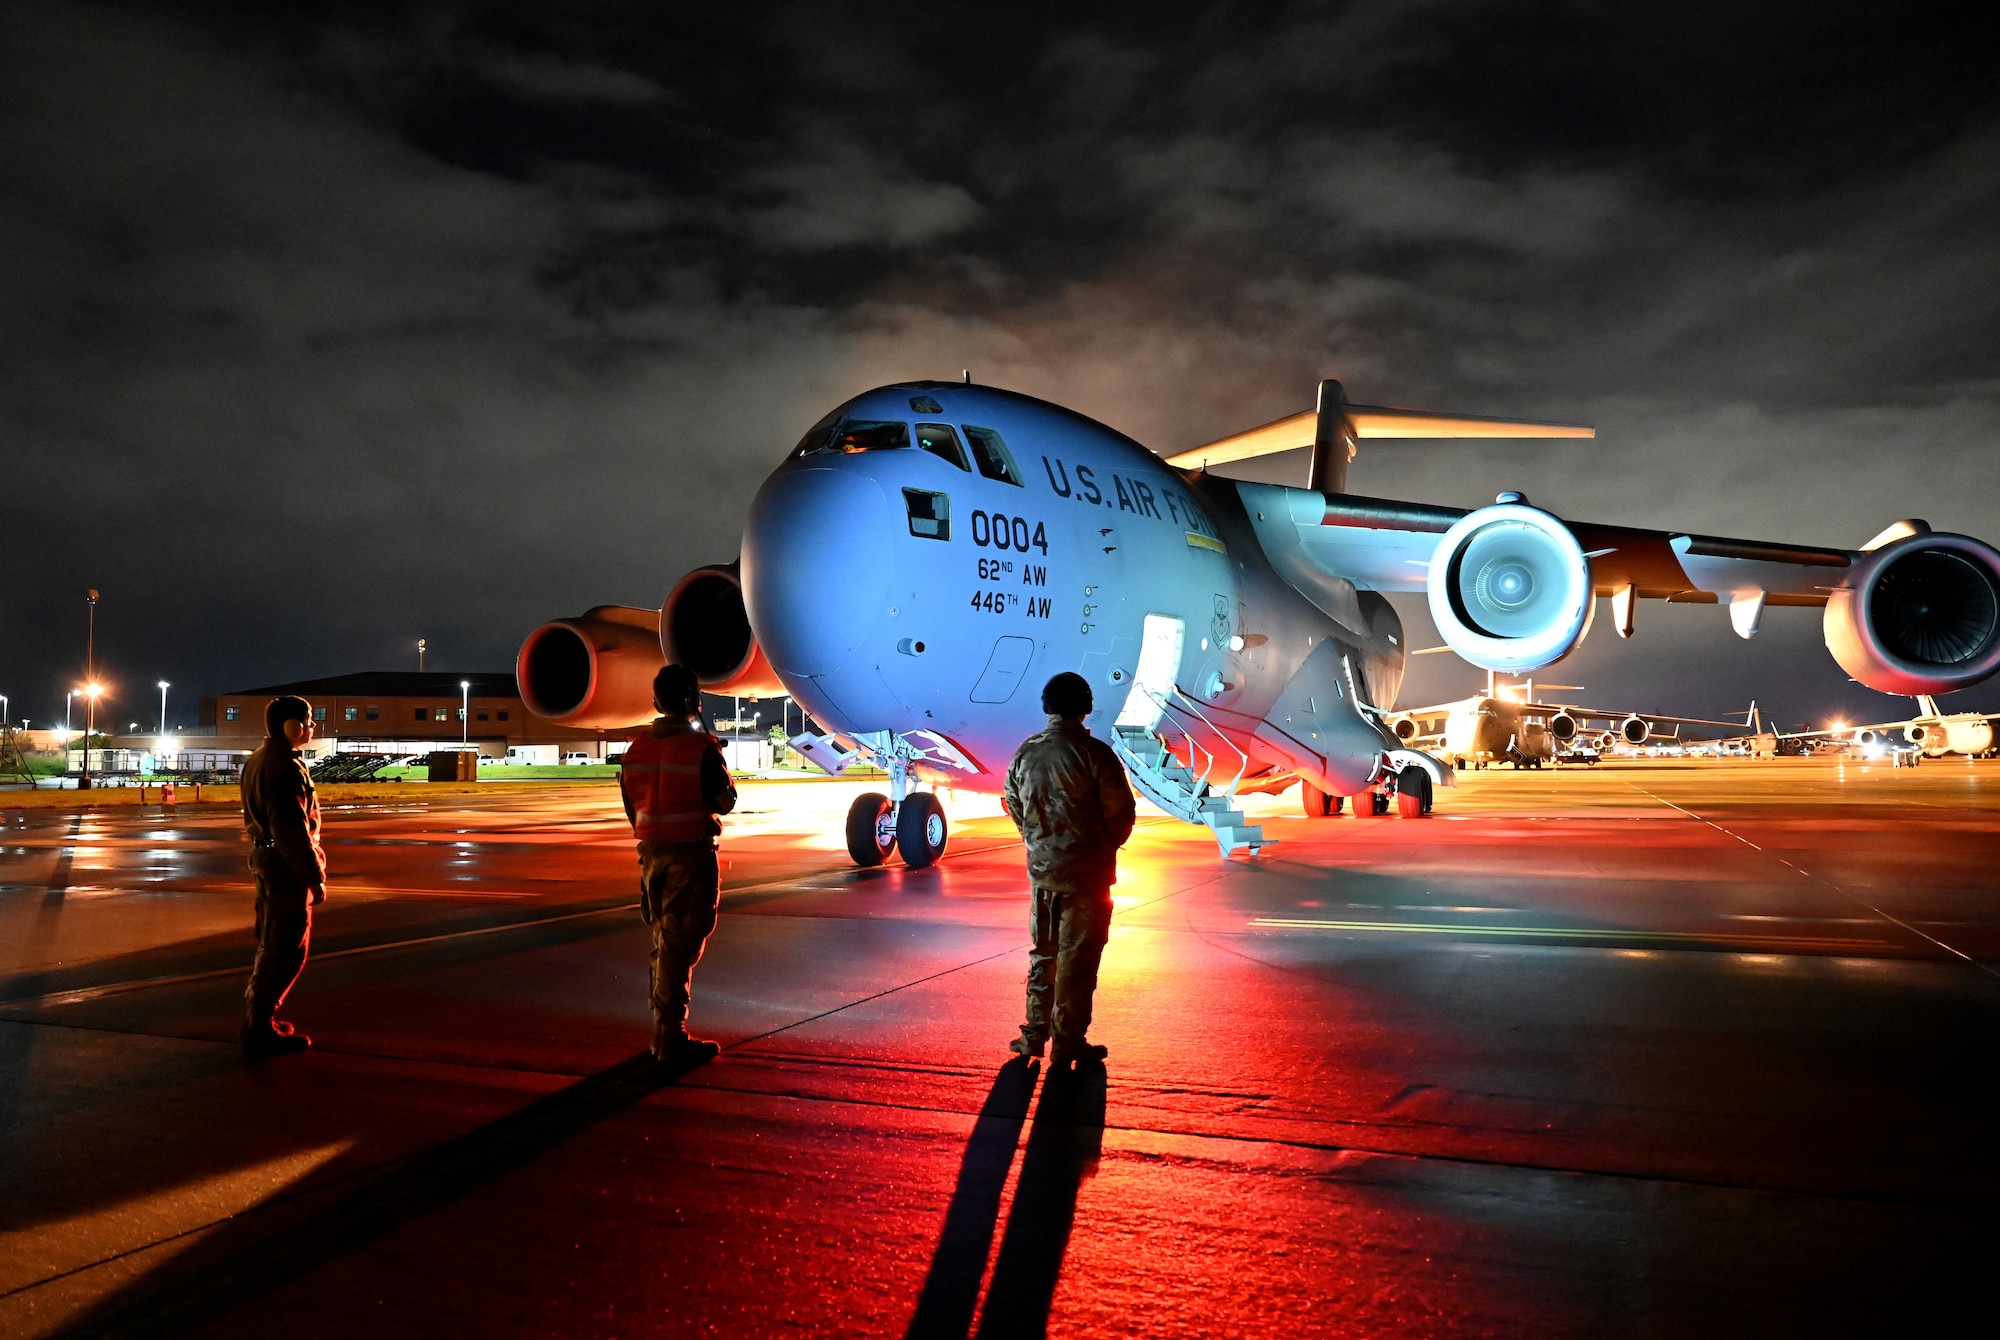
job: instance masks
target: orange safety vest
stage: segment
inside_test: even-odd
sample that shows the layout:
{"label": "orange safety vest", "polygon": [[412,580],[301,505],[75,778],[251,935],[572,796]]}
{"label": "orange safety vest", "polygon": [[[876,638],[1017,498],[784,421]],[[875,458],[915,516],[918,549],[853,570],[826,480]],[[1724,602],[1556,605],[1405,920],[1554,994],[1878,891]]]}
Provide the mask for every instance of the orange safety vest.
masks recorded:
{"label": "orange safety vest", "polygon": [[701,790],[702,759],[710,752],[720,753],[714,738],[690,728],[661,738],[642,732],[621,759],[621,787],[634,813],[636,837],[642,841],[699,841],[719,835],[722,829]]}

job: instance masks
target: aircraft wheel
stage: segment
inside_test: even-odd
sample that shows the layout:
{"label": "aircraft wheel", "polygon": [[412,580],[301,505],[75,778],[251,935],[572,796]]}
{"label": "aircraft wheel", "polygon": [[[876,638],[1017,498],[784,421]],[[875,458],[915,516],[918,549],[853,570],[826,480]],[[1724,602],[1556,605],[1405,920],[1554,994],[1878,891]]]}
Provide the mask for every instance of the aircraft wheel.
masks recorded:
{"label": "aircraft wheel", "polygon": [[1372,817],[1386,814],[1389,807],[1389,797],[1381,790],[1367,790],[1355,794],[1353,798],[1353,813],[1355,817]]}
{"label": "aircraft wheel", "polygon": [[1397,804],[1399,816],[1403,818],[1418,818],[1428,814],[1432,807],[1432,787],[1430,777],[1421,767],[1411,765],[1400,772],[1398,778]]}
{"label": "aircraft wheel", "polygon": [[864,793],[854,800],[847,815],[845,835],[850,856],[857,865],[867,867],[880,866],[896,846],[896,830],[886,822],[893,807],[888,797],[879,793]]}
{"label": "aircraft wheel", "polygon": [[934,794],[918,792],[909,795],[899,810],[896,826],[896,845],[900,849],[906,866],[914,869],[927,867],[934,863],[945,849],[948,833],[946,817]]}
{"label": "aircraft wheel", "polygon": [[1310,818],[1326,817],[1336,812],[1339,798],[1321,790],[1308,781],[1300,780],[1303,813]]}

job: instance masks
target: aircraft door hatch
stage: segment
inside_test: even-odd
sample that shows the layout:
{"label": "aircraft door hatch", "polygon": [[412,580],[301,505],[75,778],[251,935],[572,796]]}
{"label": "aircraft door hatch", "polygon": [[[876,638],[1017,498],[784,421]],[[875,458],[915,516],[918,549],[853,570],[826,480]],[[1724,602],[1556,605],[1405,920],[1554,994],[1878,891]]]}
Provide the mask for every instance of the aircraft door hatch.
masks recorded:
{"label": "aircraft door hatch", "polygon": [[1114,725],[1142,727],[1149,732],[1156,729],[1164,709],[1164,701],[1173,691],[1177,683],[1184,643],[1184,621],[1177,617],[1149,613],[1144,620],[1140,650],[1131,688]]}
{"label": "aircraft door hatch", "polygon": [[1016,691],[1033,655],[1034,643],[1032,639],[1018,636],[1002,636],[996,642],[983,672],[970,694],[971,702],[999,704],[1009,701]]}

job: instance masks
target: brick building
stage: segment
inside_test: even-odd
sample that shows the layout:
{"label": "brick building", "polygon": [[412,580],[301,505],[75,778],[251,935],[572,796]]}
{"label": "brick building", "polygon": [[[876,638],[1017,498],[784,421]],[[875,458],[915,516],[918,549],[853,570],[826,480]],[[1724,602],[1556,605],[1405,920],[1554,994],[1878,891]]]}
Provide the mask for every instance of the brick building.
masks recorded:
{"label": "brick building", "polygon": [[624,734],[561,727],[538,718],[525,707],[512,672],[484,673],[374,671],[327,677],[227,693],[201,701],[198,730],[190,733],[189,747],[253,749],[264,734],[263,710],[272,698],[291,693],[312,702],[320,735],[349,749],[380,742],[384,752],[413,752],[420,748],[453,746],[464,739],[489,757],[504,754],[509,745],[554,745],[602,758],[606,739],[621,740]]}

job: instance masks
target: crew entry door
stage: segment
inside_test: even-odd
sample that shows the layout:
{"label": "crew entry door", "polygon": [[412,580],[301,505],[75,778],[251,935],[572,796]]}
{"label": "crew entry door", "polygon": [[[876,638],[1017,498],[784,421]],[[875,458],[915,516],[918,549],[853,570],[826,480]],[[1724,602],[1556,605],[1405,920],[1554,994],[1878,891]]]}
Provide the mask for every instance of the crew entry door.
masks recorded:
{"label": "crew entry door", "polygon": [[1177,617],[1149,613],[1144,620],[1140,650],[1131,688],[1115,723],[1119,726],[1140,726],[1149,731],[1156,729],[1164,710],[1165,702],[1176,686],[1184,642],[1184,621]]}

